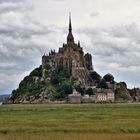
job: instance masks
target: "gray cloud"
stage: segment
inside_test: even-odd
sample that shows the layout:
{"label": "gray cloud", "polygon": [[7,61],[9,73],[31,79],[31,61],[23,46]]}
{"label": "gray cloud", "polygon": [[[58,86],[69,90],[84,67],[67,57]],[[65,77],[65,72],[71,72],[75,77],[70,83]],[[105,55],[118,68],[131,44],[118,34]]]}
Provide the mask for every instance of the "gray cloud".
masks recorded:
{"label": "gray cloud", "polygon": [[15,3],[20,2],[24,2],[28,0],[0,0],[0,5],[2,3],[6,3],[10,2]]}
{"label": "gray cloud", "polygon": [[11,2],[7,3],[4,2],[0,4],[0,14],[6,13],[12,11],[12,12],[17,11],[21,11],[22,12],[27,10],[29,8],[27,7],[23,7],[23,2],[15,3]]}
{"label": "gray cloud", "polygon": [[[45,26],[38,22],[34,21],[31,14],[32,8],[28,4],[28,0],[0,0],[0,18],[1,22],[0,23],[0,94],[9,93],[12,89],[16,88],[21,79],[26,75],[28,75],[31,70],[41,64],[41,57],[44,53],[48,53],[52,49],[58,50],[66,40],[67,30],[66,28],[62,28],[55,26]],[[73,30],[76,42],[80,39],[81,44],[85,51],[93,54],[93,63],[95,70],[96,70],[103,75],[109,72],[114,74],[116,80],[122,80],[128,82],[129,86],[140,85],[139,81],[140,77],[139,70],[140,72],[140,49],[139,45],[140,41],[139,37],[140,35],[140,28],[139,24],[133,23],[132,24],[117,26],[112,26],[112,28],[96,28],[91,27],[87,28],[81,28]],[[91,16],[95,16],[98,14],[92,13]],[[6,5],[3,3],[8,3]]]}
{"label": "gray cloud", "polygon": [[103,75],[106,73],[110,72],[114,74],[116,78],[116,80],[123,80],[127,82],[130,87],[135,86],[139,86],[140,84],[139,80],[140,76],[139,72],[140,70],[140,48],[139,44],[140,42],[139,35],[140,33],[139,24],[133,24],[135,23],[132,24],[114,27],[109,29],[86,29],[78,31],[78,36],[80,36],[82,41],[84,41],[82,43],[85,47],[86,50],[91,52],[94,54],[93,63],[94,61],[95,70],[97,70]]}
{"label": "gray cloud", "polygon": [[99,12],[93,12],[90,14],[90,18],[91,16],[92,18],[98,16],[99,14]]}
{"label": "gray cloud", "polygon": [[[5,1],[0,1],[0,17],[1,21],[0,26],[0,75],[0,94],[3,94],[8,92],[15,88],[19,82],[25,75],[24,73],[29,73],[29,70],[34,69],[32,68],[39,65],[41,61],[41,57],[45,50],[47,51],[47,48],[44,47],[50,42],[44,42],[44,40],[46,40],[50,33],[49,29],[46,27],[36,22],[32,21],[33,20],[29,17],[28,11],[29,13],[31,9],[27,5],[27,3],[23,3],[23,1],[16,1],[9,0]],[[21,9],[26,11],[22,12],[21,13]]]}

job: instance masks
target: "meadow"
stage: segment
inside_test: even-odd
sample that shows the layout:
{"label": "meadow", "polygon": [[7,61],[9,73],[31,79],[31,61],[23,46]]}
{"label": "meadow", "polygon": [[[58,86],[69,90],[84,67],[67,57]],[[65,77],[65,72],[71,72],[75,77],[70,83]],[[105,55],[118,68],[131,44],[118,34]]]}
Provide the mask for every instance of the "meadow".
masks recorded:
{"label": "meadow", "polygon": [[83,104],[79,105],[67,104],[56,105],[50,104],[42,104],[40,105],[4,105],[0,106],[0,140],[140,140],[140,104]]}

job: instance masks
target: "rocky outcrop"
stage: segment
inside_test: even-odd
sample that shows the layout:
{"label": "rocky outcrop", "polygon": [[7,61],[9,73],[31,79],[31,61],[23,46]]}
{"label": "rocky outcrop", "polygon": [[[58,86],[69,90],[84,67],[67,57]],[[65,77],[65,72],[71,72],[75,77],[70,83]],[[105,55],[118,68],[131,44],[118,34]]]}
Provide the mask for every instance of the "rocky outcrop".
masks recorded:
{"label": "rocky outcrop", "polygon": [[140,89],[139,88],[135,88],[133,89],[129,89],[129,92],[131,96],[132,97],[134,102],[140,102]]}
{"label": "rocky outcrop", "polygon": [[118,102],[132,102],[133,100],[130,94],[128,89],[127,88],[127,84],[125,82],[121,82],[116,84],[115,97],[115,101]]}

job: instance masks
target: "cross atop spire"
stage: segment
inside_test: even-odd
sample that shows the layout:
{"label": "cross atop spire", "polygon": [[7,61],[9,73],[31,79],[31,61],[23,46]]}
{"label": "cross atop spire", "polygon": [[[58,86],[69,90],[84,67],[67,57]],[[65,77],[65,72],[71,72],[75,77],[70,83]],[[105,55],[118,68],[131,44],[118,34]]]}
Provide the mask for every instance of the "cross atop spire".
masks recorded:
{"label": "cross atop spire", "polygon": [[72,27],[71,20],[71,13],[69,13],[69,33],[73,32],[72,31]]}

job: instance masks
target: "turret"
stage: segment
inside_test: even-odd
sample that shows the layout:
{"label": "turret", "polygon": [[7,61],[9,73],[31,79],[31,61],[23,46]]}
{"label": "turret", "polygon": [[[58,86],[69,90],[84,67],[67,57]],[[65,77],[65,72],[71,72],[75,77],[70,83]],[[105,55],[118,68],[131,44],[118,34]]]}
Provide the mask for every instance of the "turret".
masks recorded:
{"label": "turret", "polygon": [[93,70],[92,59],[92,55],[88,53],[85,55],[85,60],[87,69],[92,71]]}
{"label": "turret", "polygon": [[44,52],[44,55],[42,57],[42,68],[44,68],[46,63],[46,56]]}

